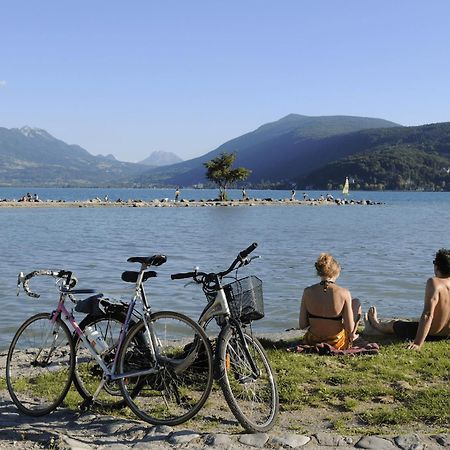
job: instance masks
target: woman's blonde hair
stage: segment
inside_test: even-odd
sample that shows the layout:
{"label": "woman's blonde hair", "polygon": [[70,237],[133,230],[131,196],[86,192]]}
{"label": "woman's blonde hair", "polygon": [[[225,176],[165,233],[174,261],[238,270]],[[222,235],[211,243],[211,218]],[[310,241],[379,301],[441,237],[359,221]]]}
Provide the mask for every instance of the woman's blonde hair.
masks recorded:
{"label": "woman's blonde hair", "polygon": [[341,268],[338,262],[334,259],[332,255],[328,253],[321,253],[318,258],[315,264],[316,271],[318,276],[329,278],[333,278],[338,276],[340,274]]}

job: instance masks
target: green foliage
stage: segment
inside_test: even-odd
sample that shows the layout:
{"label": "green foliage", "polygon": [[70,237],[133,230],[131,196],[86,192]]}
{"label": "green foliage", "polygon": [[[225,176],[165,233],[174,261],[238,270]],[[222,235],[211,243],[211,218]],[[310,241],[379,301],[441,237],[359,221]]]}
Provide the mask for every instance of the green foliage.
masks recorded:
{"label": "green foliage", "polygon": [[215,183],[219,188],[219,196],[220,200],[226,200],[227,198],[226,190],[229,186],[237,181],[243,181],[250,175],[251,171],[243,167],[235,168],[231,167],[237,155],[229,153],[222,152],[219,156],[203,164],[207,168],[206,177],[207,179]]}
{"label": "green foliage", "polygon": [[420,127],[380,129],[357,133],[357,136],[364,136],[364,140],[360,144],[360,149],[346,157],[330,162],[301,180],[300,184],[310,185],[317,188],[334,187],[339,188],[346,176],[353,180],[352,189],[424,190],[445,191],[450,190],[450,129],[449,124],[435,124]]}

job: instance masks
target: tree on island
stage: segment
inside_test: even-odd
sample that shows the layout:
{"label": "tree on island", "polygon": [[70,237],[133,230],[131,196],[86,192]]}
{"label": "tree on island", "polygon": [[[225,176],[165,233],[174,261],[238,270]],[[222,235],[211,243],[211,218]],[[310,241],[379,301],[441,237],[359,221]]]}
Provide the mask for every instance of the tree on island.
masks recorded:
{"label": "tree on island", "polygon": [[203,164],[207,168],[206,177],[207,179],[215,183],[219,188],[219,200],[227,200],[227,194],[226,190],[229,186],[237,181],[244,181],[251,174],[251,170],[242,167],[236,168],[230,168],[235,160],[236,155],[230,153],[222,152],[219,156]]}

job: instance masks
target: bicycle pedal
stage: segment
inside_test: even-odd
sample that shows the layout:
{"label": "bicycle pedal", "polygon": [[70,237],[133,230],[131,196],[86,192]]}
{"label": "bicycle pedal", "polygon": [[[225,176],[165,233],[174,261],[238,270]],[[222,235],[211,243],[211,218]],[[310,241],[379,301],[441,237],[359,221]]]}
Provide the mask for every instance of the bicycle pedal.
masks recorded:
{"label": "bicycle pedal", "polygon": [[90,410],[92,406],[93,402],[92,397],[90,397],[86,399],[80,404],[79,408],[81,412],[86,412]]}

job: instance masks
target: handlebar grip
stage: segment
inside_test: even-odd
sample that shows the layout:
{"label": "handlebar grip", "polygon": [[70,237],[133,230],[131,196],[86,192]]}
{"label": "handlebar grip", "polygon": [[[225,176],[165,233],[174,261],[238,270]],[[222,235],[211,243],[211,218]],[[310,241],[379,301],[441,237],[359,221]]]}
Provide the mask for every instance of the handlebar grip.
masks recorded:
{"label": "handlebar grip", "polygon": [[186,272],[188,273],[183,273],[171,274],[171,279],[173,280],[177,279],[194,278],[197,273],[195,272]]}
{"label": "handlebar grip", "polygon": [[248,247],[248,248],[244,250],[239,253],[239,257],[243,259],[245,258],[252,252],[257,248],[258,244],[255,242]]}

